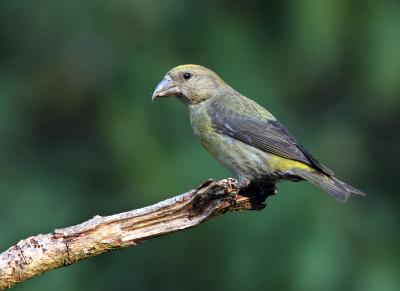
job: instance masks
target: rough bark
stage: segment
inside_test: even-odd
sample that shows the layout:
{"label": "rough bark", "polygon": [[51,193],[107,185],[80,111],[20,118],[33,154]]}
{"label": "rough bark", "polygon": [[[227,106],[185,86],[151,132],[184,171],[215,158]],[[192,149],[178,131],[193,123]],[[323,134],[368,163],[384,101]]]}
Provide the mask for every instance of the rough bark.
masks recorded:
{"label": "rough bark", "polygon": [[222,214],[234,211],[249,210],[262,210],[265,206],[264,202],[267,196],[275,194],[276,190],[275,184],[255,184],[239,191],[236,180],[229,178],[216,183],[212,180],[206,181],[196,189],[147,207],[105,217],[97,216],[81,224],[63,229],[56,229],[52,234],[41,234],[22,240],[17,244],[0,254],[0,290],[9,288],[28,279],[54,269],[70,265],[81,260],[102,254],[112,250],[133,246],[149,239],[196,226]]}

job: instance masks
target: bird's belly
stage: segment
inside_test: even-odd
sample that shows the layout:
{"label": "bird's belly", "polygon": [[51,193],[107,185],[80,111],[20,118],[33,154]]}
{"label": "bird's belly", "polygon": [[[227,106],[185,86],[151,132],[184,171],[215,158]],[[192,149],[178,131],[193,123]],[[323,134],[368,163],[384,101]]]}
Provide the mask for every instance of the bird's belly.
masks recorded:
{"label": "bird's belly", "polygon": [[220,162],[232,172],[239,176],[243,176],[251,180],[268,180],[273,178],[274,169],[269,162],[274,155],[265,152],[225,135],[217,133],[214,133],[206,137],[199,138],[200,141],[207,150]]}

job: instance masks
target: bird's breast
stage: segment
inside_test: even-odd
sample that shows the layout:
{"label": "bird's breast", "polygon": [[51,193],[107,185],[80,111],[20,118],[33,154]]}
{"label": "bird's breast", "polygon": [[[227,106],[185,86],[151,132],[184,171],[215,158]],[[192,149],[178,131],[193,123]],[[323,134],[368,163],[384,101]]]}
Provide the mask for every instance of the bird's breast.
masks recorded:
{"label": "bird's breast", "polygon": [[190,114],[192,128],[196,137],[206,149],[210,151],[214,155],[216,145],[221,142],[221,138],[220,138],[215,130],[212,126],[211,119],[206,113],[201,111],[198,111],[193,114]]}

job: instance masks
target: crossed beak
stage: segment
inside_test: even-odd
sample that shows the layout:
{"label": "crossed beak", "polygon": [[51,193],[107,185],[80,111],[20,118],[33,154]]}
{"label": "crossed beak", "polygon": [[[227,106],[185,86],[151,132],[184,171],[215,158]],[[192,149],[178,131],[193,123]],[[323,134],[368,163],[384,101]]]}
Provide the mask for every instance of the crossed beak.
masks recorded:
{"label": "crossed beak", "polygon": [[158,85],[154,91],[151,102],[157,97],[168,97],[177,94],[181,93],[181,91],[179,87],[180,86],[174,83],[176,82],[170,81],[164,78]]}

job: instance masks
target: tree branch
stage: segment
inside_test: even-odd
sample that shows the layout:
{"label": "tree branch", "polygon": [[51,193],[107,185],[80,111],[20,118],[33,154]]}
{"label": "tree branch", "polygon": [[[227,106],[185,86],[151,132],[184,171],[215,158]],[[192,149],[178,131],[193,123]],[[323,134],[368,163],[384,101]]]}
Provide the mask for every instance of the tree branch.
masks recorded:
{"label": "tree branch", "polygon": [[102,254],[112,250],[133,246],[149,239],[196,226],[201,224],[212,218],[228,212],[246,210],[261,210],[265,207],[263,203],[268,196],[276,194],[276,186],[272,184],[252,184],[247,188],[239,191],[236,180],[229,178],[216,183],[211,179],[205,182],[196,189],[147,207],[105,217],[97,216],[81,224],[63,229],[56,229],[53,233],[31,237],[21,241],[4,252],[0,254],[0,290],[9,288],[28,279],[54,269],[70,265],[81,260]]}

